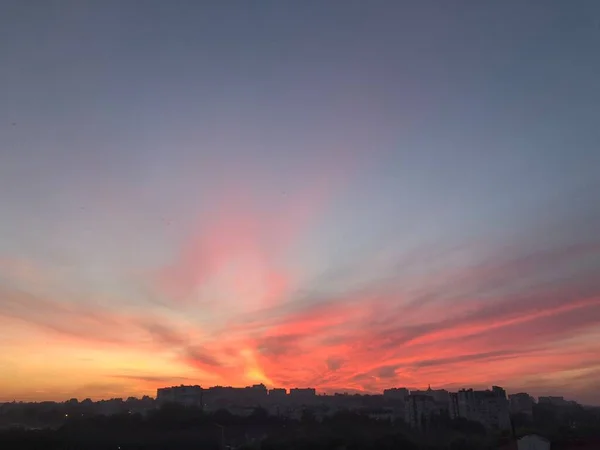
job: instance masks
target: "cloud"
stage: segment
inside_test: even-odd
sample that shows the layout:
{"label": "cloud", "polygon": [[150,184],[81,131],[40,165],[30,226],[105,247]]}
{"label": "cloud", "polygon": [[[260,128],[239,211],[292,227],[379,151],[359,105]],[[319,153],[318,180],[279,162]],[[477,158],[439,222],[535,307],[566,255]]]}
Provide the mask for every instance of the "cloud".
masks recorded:
{"label": "cloud", "polygon": [[179,334],[172,329],[162,324],[151,322],[143,325],[146,329],[159,344],[169,346],[178,347],[186,345],[187,341],[184,337]]}
{"label": "cloud", "polygon": [[289,335],[277,336],[267,336],[257,339],[255,344],[254,344],[261,355],[269,357],[276,357],[294,351],[297,347],[298,343],[304,338],[304,335],[296,334],[287,334]]}
{"label": "cloud", "polygon": [[180,359],[186,363],[198,368],[215,368],[222,365],[217,358],[213,356],[201,345],[195,342],[188,336],[163,323],[148,321],[141,325],[148,331],[160,348],[173,350],[178,354]]}
{"label": "cloud", "polygon": [[187,238],[173,261],[154,275],[154,283],[163,294],[175,303],[203,303],[206,308],[235,303],[236,307],[251,310],[279,303],[290,293],[294,279],[282,261],[285,255],[309,229],[325,206],[329,203],[348,176],[346,171],[327,171],[321,166],[321,171],[314,174],[310,184],[304,185],[302,190],[290,192],[283,186],[280,192],[275,192],[278,207],[273,210],[261,205],[248,187],[235,184],[224,187],[218,194],[211,215],[199,217],[196,232]]}
{"label": "cloud", "polygon": [[343,358],[329,357],[326,361],[327,366],[328,370],[333,371],[335,371],[339,369],[343,366],[344,362]]}
{"label": "cloud", "polygon": [[[511,371],[510,376],[517,376],[521,363],[521,374],[527,374],[531,367],[523,363],[541,352],[550,353],[565,346],[561,342],[575,334],[584,336],[600,324],[600,286],[591,270],[581,270],[567,280],[560,277],[561,270],[574,264],[595,264],[598,246],[574,246],[562,250],[538,251],[534,254],[516,254],[510,258],[502,257],[495,269],[490,258],[481,273],[481,280],[467,271],[456,273],[456,284],[449,273],[445,283],[423,288],[435,297],[438,288],[451,289],[440,293],[439,299],[455,299],[451,302],[442,301],[436,310],[431,311],[429,301],[422,305],[386,289],[381,290],[351,292],[334,297],[323,297],[320,301],[306,302],[304,307],[284,305],[278,314],[264,314],[264,320],[244,321],[249,328],[270,336],[294,336],[277,347],[276,364],[265,358],[264,365],[271,379],[284,381],[279,376],[280,368],[293,366],[292,377],[317,382],[327,389],[341,389],[345,387],[380,388],[399,383],[418,384],[427,378],[443,384],[472,382],[486,384],[485,376]],[[518,274],[529,283],[527,289],[498,291],[499,286],[516,278]],[[478,374],[464,369],[476,360],[494,368]],[[558,269],[559,277],[549,280],[539,275],[546,272]],[[552,367],[552,357],[547,357],[536,370]],[[339,367],[329,355],[338,353],[345,364]],[[586,363],[573,357],[566,364]],[[457,374],[459,379],[452,381],[451,374]],[[463,292],[470,293],[467,297],[460,297]],[[286,307],[290,314],[281,314]],[[314,369],[299,369],[297,365]],[[284,379],[290,380],[290,371]]]}
{"label": "cloud", "polygon": [[85,383],[79,386],[78,386],[69,393],[68,397],[71,397],[81,399],[85,398],[98,399],[121,398],[129,397],[128,393],[131,387],[129,384],[123,383],[96,382],[94,383]]}
{"label": "cloud", "polygon": [[519,357],[527,352],[516,350],[498,350],[500,351],[495,351],[471,354],[466,354],[450,357],[433,359],[421,360],[417,361],[414,366],[419,368],[423,367],[440,366],[466,362],[485,361],[491,361],[514,358]]}
{"label": "cloud", "polygon": [[67,336],[84,341],[90,341],[107,344],[122,344],[127,342],[131,343],[133,338],[127,333],[130,328],[130,322],[127,316],[118,314],[106,309],[83,302],[59,301],[30,294],[21,290],[2,287],[0,285],[0,316],[11,317],[42,328],[48,331]]}
{"label": "cloud", "polygon": [[396,375],[397,366],[383,366],[378,368],[377,372],[377,376],[380,378],[394,378]]}
{"label": "cloud", "polygon": [[221,365],[218,360],[209,354],[206,350],[199,346],[187,346],[185,350],[185,358],[187,362],[201,367],[209,366],[210,367],[217,367]]}
{"label": "cloud", "polygon": [[[600,279],[600,244],[592,239],[569,242],[551,240],[545,247],[534,234],[526,244],[501,245],[493,243],[415,247],[410,253],[390,247],[379,254],[360,254],[341,271],[295,289],[296,275],[281,261],[310,219],[306,212],[306,223],[284,225],[285,219],[267,220],[242,202],[224,206],[182,249],[173,262],[160,273],[157,293],[166,302],[145,304],[143,309],[125,311],[116,303],[104,304],[79,297],[40,295],[9,284],[0,286],[0,315],[105,350],[115,345],[150,354],[154,359],[187,370],[180,381],[190,378],[201,384],[245,385],[261,381],[273,386],[314,386],[323,391],[378,391],[391,386],[484,386],[492,381],[516,388],[532,386],[536,376],[545,372],[544,389],[559,388],[580,396],[589,393],[594,380],[593,362],[600,349]],[[121,377],[149,389],[160,384],[178,382],[178,378],[142,371]],[[32,276],[26,264],[12,274],[21,280]],[[362,271],[369,275],[351,282]],[[336,290],[326,280],[335,278]],[[577,377],[567,371],[577,370]]]}
{"label": "cloud", "polygon": [[176,383],[188,383],[191,381],[188,377],[168,376],[153,375],[141,374],[116,374],[111,377],[122,379],[149,383],[155,385],[163,385]]}

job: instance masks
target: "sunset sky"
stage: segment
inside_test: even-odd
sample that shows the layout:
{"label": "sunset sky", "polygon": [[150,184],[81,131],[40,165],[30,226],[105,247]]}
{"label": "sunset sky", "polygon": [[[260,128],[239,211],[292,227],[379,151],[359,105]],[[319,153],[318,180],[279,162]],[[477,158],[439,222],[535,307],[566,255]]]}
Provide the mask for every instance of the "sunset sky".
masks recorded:
{"label": "sunset sky", "polygon": [[183,384],[243,386],[261,382],[270,387],[316,387],[319,392],[380,392],[387,387],[448,388],[499,386],[536,395],[552,394],[600,405],[600,1],[552,1],[356,1],[352,0],[168,1],[3,0],[0,5],[0,401],[80,399],[154,395],[158,386]]}

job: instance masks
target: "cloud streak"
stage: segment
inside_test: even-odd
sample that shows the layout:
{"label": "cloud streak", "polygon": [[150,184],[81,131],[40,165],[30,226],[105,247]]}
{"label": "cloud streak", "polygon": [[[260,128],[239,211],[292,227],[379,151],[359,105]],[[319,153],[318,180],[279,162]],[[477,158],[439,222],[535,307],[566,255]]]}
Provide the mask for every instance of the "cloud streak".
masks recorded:
{"label": "cloud streak", "polygon": [[[172,373],[122,372],[116,366],[103,378],[106,385],[116,377],[148,394],[159,384],[180,382],[239,385],[262,382],[274,387],[314,386],[323,391],[378,391],[391,386],[422,386],[426,384],[451,387],[500,383],[517,388],[540,373],[556,374],[544,382],[543,389],[568,389],[569,370],[580,371],[572,394],[583,398],[593,382],[593,355],[599,353],[600,301],[600,245],[597,241],[557,244],[551,247],[472,245],[426,247],[421,258],[418,251],[389,253],[384,256],[365,253],[336,276],[337,289],[331,291],[321,277],[315,285],[295,286],[296,275],[281,263],[306,225],[276,233],[270,224],[261,226],[259,217],[240,210],[234,215],[216,216],[215,221],[187,243],[175,263],[161,270],[151,296],[160,296],[165,302],[146,302],[131,310],[127,301],[103,302],[83,294],[75,295],[65,286],[63,290],[51,272],[30,262],[4,262],[0,269],[8,283],[0,287],[0,318],[21,323],[76,345],[108,351],[121,346],[143,355],[152,355],[186,373],[180,375]],[[353,272],[367,270],[371,261],[384,261],[366,282],[352,283]],[[47,297],[39,287],[30,291],[28,285],[33,279],[45,282]],[[478,255],[458,264],[451,262],[464,252]],[[264,244],[269,234],[276,236],[277,245]]]}

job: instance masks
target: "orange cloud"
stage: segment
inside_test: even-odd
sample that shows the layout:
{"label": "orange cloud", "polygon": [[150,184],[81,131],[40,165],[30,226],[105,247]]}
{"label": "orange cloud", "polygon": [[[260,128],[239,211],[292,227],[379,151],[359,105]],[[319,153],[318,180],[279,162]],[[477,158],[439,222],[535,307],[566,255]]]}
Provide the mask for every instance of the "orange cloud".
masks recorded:
{"label": "orange cloud", "polygon": [[[392,258],[389,270],[362,283],[351,283],[354,269],[338,276],[335,294],[320,285],[296,286],[296,275],[283,264],[285,250],[291,249],[308,225],[312,213],[301,213],[288,227],[283,219],[266,220],[245,202],[228,201],[185,247],[172,264],[159,273],[159,287],[168,304],[150,302],[125,309],[120,302],[94,302],[85,296],[62,295],[56,279],[52,283],[52,296],[24,289],[29,279],[41,280],[44,271],[32,265],[4,265],[4,271],[17,287],[0,287],[0,319],[10,324],[19,322],[52,337],[53,352],[68,346],[94,353],[92,360],[78,362],[86,374],[94,374],[102,361],[102,369],[91,381],[60,392],[80,392],[87,384],[97,396],[132,389],[137,393],[151,393],[158,384],[185,382],[205,384],[240,385],[262,382],[272,386],[313,386],[322,391],[379,391],[390,386],[421,386],[429,384],[451,388],[499,383],[516,388],[534,386],[537,378],[544,390],[555,388],[581,396],[589,393],[597,370],[594,357],[600,350],[600,283],[596,275],[600,246],[580,244],[535,251],[505,250],[495,262],[493,253],[485,255],[484,262],[462,267],[435,266],[435,251],[429,250],[415,275],[408,270],[419,262],[419,253]],[[42,360],[3,358],[13,369],[7,392],[21,392],[21,383],[14,374],[39,368]],[[367,255],[355,263],[359,271],[366,271],[374,259]],[[60,385],[48,384],[43,389],[57,393]],[[320,201],[310,200],[306,211],[316,208]],[[41,341],[32,339],[27,346],[41,345]],[[60,373],[60,367],[52,366],[53,373]]]}

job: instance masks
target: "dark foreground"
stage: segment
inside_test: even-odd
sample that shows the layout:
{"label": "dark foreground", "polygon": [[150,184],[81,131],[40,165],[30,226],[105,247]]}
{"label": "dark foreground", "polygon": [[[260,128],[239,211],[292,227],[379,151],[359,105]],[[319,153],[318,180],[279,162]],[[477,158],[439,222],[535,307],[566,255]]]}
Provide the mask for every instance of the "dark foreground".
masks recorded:
{"label": "dark foreground", "polygon": [[[225,411],[208,414],[194,408],[184,408],[171,405],[152,412],[145,417],[137,414],[68,418],[52,429],[6,429],[0,432],[0,450],[21,449],[67,449],[71,450],[130,449],[218,449],[222,448],[275,450],[286,449],[359,450],[363,449],[446,450],[478,450],[511,448],[514,438],[512,432],[495,432],[486,430],[479,424],[462,420],[454,421],[441,417],[427,422],[421,432],[406,428],[405,424],[371,419],[366,416],[350,412],[340,413],[319,422],[308,412],[299,420],[270,416],[263,410],[258,409],[248,417],[234,416]],[[600,442],[600,416],[597,410],[574,410],[567,414],[550,410],[538,410],[534,418],[512,417],[516,435],[538,433],[552,439],[552,450],[579,448],[592,448],[590,442]]]}

